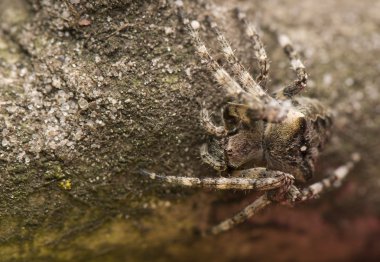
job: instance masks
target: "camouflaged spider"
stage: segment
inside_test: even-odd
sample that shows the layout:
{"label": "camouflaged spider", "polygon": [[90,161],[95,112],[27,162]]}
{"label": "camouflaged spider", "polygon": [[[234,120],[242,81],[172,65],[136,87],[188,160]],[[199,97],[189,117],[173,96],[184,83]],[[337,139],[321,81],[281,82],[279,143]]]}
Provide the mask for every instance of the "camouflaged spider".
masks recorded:
{"label": "camouflaged spider", "polygon": [[239,11],[238,17],[245,26],[245,32],[250,41],[260,69],[260,74],[255,81],[235,56],[231,47],[214,22],[210,26],[216,34],[225,62],[224,68],[212,57],[198,33],[199,24],[196,20],[190,23],[190,33],[198,54],[213,74],[217,82],[233,100],[224,107],[222,115],[222,125],[218,126],[212,121],[207,110],[203,109],[201,113],[201,122],[205,129],[213,138],[210,143],[201,146],[201,159],[215,169],[229,173],[230,177],[206,178],[171,176],[158,175],[144,171],[142,173],[170,184],[192,187],[203,187],[219,189],[257,190],[266,192],[251,204],[232,217],[211,228],[207,233],[216,234],[225,231],[244,221],[272,202],[293,203],[313,198],[326,189],[339,184],[353,166],[353,161],[339,167],[328,177],[301,190],[296,187],[295,182],[302,183],[312,178],[317,157],[326,141],[332,124],[331,113],[317,100],[296,95],[306,87],[308,77],[304,66],[289,39],[284,35],[278,35],[279,42],[290,61],[291,67],[296,72],[296,80],[270,96],[264,89],[268,78],[269,64],[265,50],[258,34],[254,27],[245,20],[245,15]]}

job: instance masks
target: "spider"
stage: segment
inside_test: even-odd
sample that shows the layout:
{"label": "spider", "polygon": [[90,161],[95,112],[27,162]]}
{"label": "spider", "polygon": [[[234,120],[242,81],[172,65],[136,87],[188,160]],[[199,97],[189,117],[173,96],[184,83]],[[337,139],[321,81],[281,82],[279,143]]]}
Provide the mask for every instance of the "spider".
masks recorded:
{"label": "spider", "polygon": [[255,190],[264,192],[259,198],[232,217],[209,229],[206,234],[215,235],[228,230],[243,222],[271,203],[279,203],[292,204],[314,198],[327,189],[339,185],[353,167],[355,159],[339,167],[329,177],[299,190],[296,184],[304,183],[313,177],[317,158],[329,135],[332,124],[332,115],[330,110],[317,100],[297,95],[307,86],[308,75],[303,64],[288,37],[276,32],[279,42],[290,62],[291,68],[295,71],[296,79],[290,84],[271,95],[264,90],[268,79],[269,63],[263,44],[254,26],[246,20],[246,15],[238,10],[237,16],[244,28],[245,35],[249,39],[260,70],[259,76],[254,80],[235,55],[230,45],[221,31],[215,23],[210,23],[212,31],[216,34],[224,60],[223,66],[213,58],[198,32],[200,25],[196,20],[189,23],[189,31],[198,55],[213,75],[219,86],[224,89],[232,101],[223,106],[220,126],[215,123],[206,109],[201,110],[200,116],[203,127],[211,136],[210,142],[201,147],[201,159],[218,171],[228,173],[228,177],[210,177],[204,178],[180,176],[165,176],[141,171],[152,179],[158,179],[163,182],[179,186],[211,188],[221,190],[231,189],[240,190]]}

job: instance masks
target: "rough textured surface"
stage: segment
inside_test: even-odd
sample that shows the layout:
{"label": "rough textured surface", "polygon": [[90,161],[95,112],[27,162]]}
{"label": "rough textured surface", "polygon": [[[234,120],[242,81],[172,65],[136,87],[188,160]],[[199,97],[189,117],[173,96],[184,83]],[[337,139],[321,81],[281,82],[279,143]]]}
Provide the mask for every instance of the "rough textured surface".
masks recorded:
{"label": "rough textured surface", "polygon": [[[0,2],[0,166],[0,257],[5,261],[109,261],[154,259],[159,261],[205,259],[215,261],[282,260],[316,260],[320,261],[370,259],[380,256],[380,188],[379,163],[380,145],[377,136],[380,124],[379,104],[380,35],[378,31],[380,5],[370,0],[330,1],[322,5],[315,1],[217,1],[213,4],[185,3],[192,16],[200,21],[211,14],[224,30],[246,65],[254,70],[255,64],[247,42],[242,38],[231,10],[237,5],[264,23],[274,23],[290,36],[301,50],[311,76],[308,95],[320,98],[336,111],[334,135],[320,161],[318,172],[323,174],[347,160],[352,152],[359,152],[363,158],[341,190],[296,208],[274,207],[229,233],[219,237],[199,240],[193,237],[193,229],[206,227],[229,216],[255,198],[256,194],[204,192],[165,187],[140,179],[135,170],[143,167],[166,174],[213,175],[214,171],[201,164],[198,150],[205,138],[198,121],[200,104],[205,100],[208,107],[216,109],[223,99],[223,95],[199,63],[187,36],[178,21],[170,1],[120,1],[114,0],[92,1],[45,1],[5,0]],[[294,79],[285,57],[267,34],[264,38],[271,61],[271,89]],[[202,33],[210,46],[215,41]]]}

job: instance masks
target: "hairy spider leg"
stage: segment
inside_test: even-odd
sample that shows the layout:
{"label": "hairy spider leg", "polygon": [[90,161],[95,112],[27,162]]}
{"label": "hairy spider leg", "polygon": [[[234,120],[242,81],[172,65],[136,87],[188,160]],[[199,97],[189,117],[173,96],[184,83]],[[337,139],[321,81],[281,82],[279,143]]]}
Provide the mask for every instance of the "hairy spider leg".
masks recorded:
{"label": "hairy spider leg", "polygon": [[[291,185],[288,191],[287,196],[287,200],[291,205],[295,202],[305,201],[314,198],[328,189],[332,187],[338,187],[353,167],[355,163],[349,162],[344,165],[339,167],[334,171],[332,175],[326,178],[319,182],[313,184],[306,188],[301,191],[299,191],[297,187],[293,185]],[[273,198],[268,196],[269,192],[267,192],[259,198],[239,212],[232,217],[207,230],[204,236],[211,235],[216,235],[223,232],[227,231],[231,229],[237,225],[244,222],[271,203],[273,202]],[[259,172],[255,172],[251,173],[243,170],[244,171],[236,171],[241,173],[243,175],[253,175],[254,178]],[[280,187],[275,190],[279,190]]]}
{"label": "hairy spider leg", "polygon": [[236,57],[232,48],[216,24],[212,22],[211,26],[214,32],[216,33],[218,42],[221,48],[222,53],[224,56],[236,80],[237,79],[244,89],[246,91],[254,95],[255,99],[260,99],[261,101],[270,100],[272,99],[268,95],[256,82],[249,73],[240,62],[237,57]]}
{"label": "hairy spider leg", "polygon": [[296,74],[296,80],[292,84],[288,85],[277,92],[276,93],[276,98],[284,100],[285,99],[289,99],[296,95],[304,89],[305,89],[307,85],[308,75],[306,71],[305,67],[302,61],[300,60],[298,52],[295,49],[289,37],[284,34],[280,34],[276,31],[275,31],[278,41],[280,45],[283,49],[289,60],[292,70],[294,70]]}
{"label": "hairy spider leg", "polygon": [[260,167],[257,172],[254,167],[250,170],[246,172],[256,173],[254,178],[244,177],[220,177],[216,178],[212,177],[201,178],[195,177],[171,176],[158,175],[154,173],[150,173],[144,170],[141,170],[140,173],[147,176],[152,179],[156,179],[168,184],[187,187],[206,188],[216,189],[223,190],[233,189],[242,190],[252,190],[265,191],[281,187],[286,184],[290,181],[294,180],[294,177],[286,173],[279,171],[273,171],[267,170],[263,171]]}
{"label": "hairy spider leg", "polygon": [[[238,98],[241,96],[247,97],[243,100],[246,100],[248,95],[238,83],[229,75],[227,71],[222,68],[218,63],[211,55],[208,50],[203,41],[200,39],[199,34],[197,29],[194,29],[194,26],[190,25],[189,30],[199,57],[205,61],[208,68],[213,73],[215,78],[219,85],[225,88],[228,94],[233,97]],[[193,23],[194,25],[194,20]]]}
{"label": "hairy spider leg", "polygon": [[354,163],[353,161],[349,161],[348,163],[337,168],[331,175],[324,179],[307,187],[301,191],[297,198],[298,201],[305,201],[316,197],[322,193],[330,188],[335,187],[339,187],[347,175],[352,169],[354,167]]}
{"label": "hairy spider leg", "polygon": [[225,171],[227,168],[227,164],[225,160],[226,159],[221,160],[216,158],[212,155],[209,152],[207,143],[206,143],[202,145],[200,149],[200,155],[203,162],[209,165],[213,168],[218,171]]}
{"label": "hairy spider leg", "polygon": [[224,119],[222,117],[223,125],[221,126],[217,126],[212,120],[207,109],[202,109],[200,113],[200,117],[202,126],[203,126],[208,133],[216,137],[225,137],[228,133],[228,131],[224,123]]}
{"label": "hairy spider leg", "polygon": [[211,235],[216,235],[229,230],[236,226],[236,225],[240,224],[244,222],[256,214],[267,206],[272,202],[268,197],[266,193],[260,197],[254,201],[254,202],[247,206],[241,211],[236,214],[232,217],[228,219],[225,220],[217,225],[212,227],[208,230],[205,232],[204,236]]}
{"label": "hairy spider leg", "polygon": [[[197,52],[201,59],[205,60],[208,68],[213,73],[216,80],[222,87],[224,87],[229,95],[237,100],[233,107],[240,107],[240,110],[232,110],[231,113],[237,113],[231,115],[247,121],[254,121],[263,119],[267,121],[276,123],[281,122],[286,118],[290,105],[286,106],[287,104],[280,103],[266,94],[256,82],[248,75],[250,73],[244,74],[249,76],[255,84],[255,89],[258,93],[254,94],[251,92],[247,92],[240,86],[238,82],[233,79],[228,72],[219,65],[210,54],[203,41],[200,39],[198,31],[190,25],[190,34],[194,42]],[[226,40],[221,42],[223,45],[227,44]],[[223,40],[225,38],[220,36],[219,40]],[[249,108],[249,112],[245,112],[248,110]]]}
{"label": "hairy spider leg", "polygon": [[262,87],[265,88],[268,80],[270,64],[268,57],[263,44],[261,38],[252,22],[248,21],[246,18],[246,14],[238,8],[236,9],[237,17],[240,22],[244,27],[244,32],[246,36],[250,41],[255,56],[258,62],[259,70],[260,68],[260,73],[256,79],[257,83]]}

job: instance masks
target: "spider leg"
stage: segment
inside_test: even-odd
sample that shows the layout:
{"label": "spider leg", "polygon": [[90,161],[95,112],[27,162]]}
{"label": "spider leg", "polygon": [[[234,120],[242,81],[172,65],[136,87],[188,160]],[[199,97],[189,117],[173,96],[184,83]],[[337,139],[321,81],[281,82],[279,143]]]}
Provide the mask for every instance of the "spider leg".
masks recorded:
{"label": "spider leg", "polygon": [[[268,96],[266,92],[256,82],[236,57],[230,45],[215,23],[211,23],[212,27],[218,38],[218,42],[221,47],[222,52],[234,75],[234,77],[238,79],[245,91],[251,93],[265,103],[246,104],[228,103],[227,110],[231,116],[241,119],[244,123],[249,123],[250,121],[263,120],[276,123],[281,122],[285,119],[289,108],[286,105],[278,106],[278,103]],[[262,71],[269,71],[269,63],[267,59],[266,53],[262,43],[256,31],[253,26],[247,24],[247,34],[251,35],[254,42],[255,55],[259,58],[259,64],[263,65],[266,68],[260,67]],[[267,72],[261,78],[268,78]]]}
{"label": "spider leg", "polygon": [[298,196],[297,195],[296,201],[305,201],[316,197],[322,193],[330,188],[335,187],[339,187],[344,179],[353,167],[354,163],[351,161],[346,164],[339,167],[328,177],[324,179],[319,182],[313,184],[302,190]]}
{"label": "spider leg", "polygon": [[264,194],[242,210],[230,218],[225,220],[217,225],[207,230],[204,236],[211,235],[216,235],[229,230],[239,224],[244,222],[264,208],[272,202],[267,196],[267,194]]}
{"label": "spider leg", "polygon": [[[192,38],[196,48],[199,57],[205,61],[207,66],[211,72],[213,72],[214,76],[216,80],[221,86],[225,88],[229,95],[235,97],[246,96],[246,92],[242,88],[218,63],[211,55],[208,50],[204,43],[201,39],[199,35],[198,30],[196,29],[199,23],[195,21],[193,21],[190,27],[190,34]],[[194,26],[195,23],[197,26]]]}
{"label": "spider leg", "polygon": [[175,185],[189,187],[198,187],[225,190],[229,189],[248,190],[252,190],[264,191],[281,187],[294,179],[294,177],[288,174],[278,171],[272,171],[261,168],[257,169],[253,168],[249,170],[245,170],[246,174],[250,174],[255,176],[251,178],[247,177],[227,177],[229,178],[221,177],[217,178],[211,177],[203,178],[175,176],[167,176],[159,175],[142,170],[140,173],[148,176],[152,179],[157,179],[163,182]]}
{"label": "spider leg", "polygon": [[[346,177],[348,173],[353,167],[353,162],[350,162],[338,168],[337,168],[331,176],[327,178],[322,180],[321,182],[315,183],[300,192],[295,185],[290,185],[287,194],[288,201],[292,203],[295,201],[304,201],[315,197],[324,191],[334,186],[339,186],[342,180]],[[246,207],[241,211],[230,218],[225,220],[217,225],[206,231],[205,236],[210,235],[215,235],[229,230],[235,226],[247,220],[261,210],[274,201],[271,196],[270,198],[267,193],[266,193]],[[254,177],[258,176],[261,172],[254,172],[250,173],[245,171],[240,171],[242,175],[249,177]],[[281,190],[281,187],[280,187],[274,190]],[[242,172],[246,172],[245,174]]]}
{"label": "spider leg", "polygon": [[[274,112],[270,117],[266,117],[268,121],[279,122],[283,121],[286,117],[286,114],[281,114],[288,109],[284,107],[283,104],[278,102],[267,94],[253,79],[246,71],[240,74],[244,79],[240,77],[240,81],[246,84],[250,82],[254,83],[253,88],[250,88],[249,91],[244,90],[234,78],[224,69],[217,62],[210,54],[204,43],[199,36],[197,29],[199,26],[199,22],[193,21],[191,26],[189,27],[190,33],[196,48],[197,52],[201,59],[205,60],[208,68],[213,73],[216,80],[222,87],[226,89],[227,93],[237,101],[237,103],[245,105],[253,111],[255,115],[263,115],[263,112],[267,111]],[[226,60],[236,59],[237,60],[233,53],[231,48],[221,33],[218,38],[219,41],[225,50],[223,51],[224,55],[230,58]],[[246,89],[249,86],[245,86]]]}
{"label": "spider leg", "polygon": [[219,160],[209,153],[207,144],[203,144],[200,149],[200,154],[202,161],[206,163],[218,171],[223,171],[227,169],[227,165],[225,161]]}
{"label": "spider leg", "polygon": [[256,80],[261,87],[265,87],[268,80],[268,77],[270,65],[264,46],[258,33],[254,25],[246,19],[246,14],[238,8],[236,10],[238,19],[244,27],[244,31],[246,36],[248,37],[251,42],[255,57],[257,58],[260,71],[260,73]]}
{"label": "spider leg", "polygon": [[294,48],[291,41],[288,36],[276,32],[279,43],[283,49],[289,60],[292,68],[295,71],[297,79],[291,84],[285,87],[280,90],[275,94],[277,99],[287,99],[291,98],[296,95],[304,89],[305,89],[307,85],[308,75],[304,65],[300,59],[298,52]]}
{"label": "spider leg", "polygon": [[216,33],[218,42],[221,48],[222,53],[224,56],[234,76],[239,82],[242,86],[245,91],[252,93],[255,97],[259,97],[260,99],[264,99],[268,100],[269,98],[268,94],[260,87],[240,62],[238,58],[236,57],[232,48],[227,40],[216,24],[212,22],[211,24],[212,30]]}
{"label": "spider leg", "polygon": [[252,121],[263,120],[270,123],[281,123],[287,118],[288,114],[292,108],[290,101],[285,101],[279,105],[282,105],[277,107],[277,104],[269,104],[265,106],[257,105],[253,106],[249,106],[244,104],[234,103],[228,103],[226,109],[229,115],[241,119],[244,123],[249,123]]}
{"label": "spider leg", "polygon": [[202,109],[200,115],[201,123],[202,125],[208,133],[215,136],[216,137],[224,137],[228,134],[228,130],[226,128],[224,123],[224,119],[222,117],[223,125],[221,126],[216,126],[214,122],[212,120],[207,109]]}

